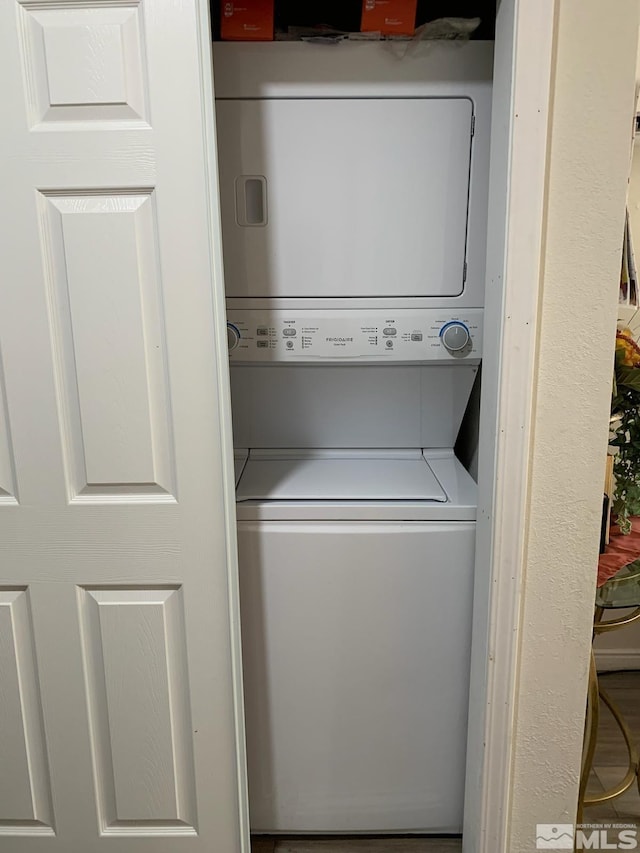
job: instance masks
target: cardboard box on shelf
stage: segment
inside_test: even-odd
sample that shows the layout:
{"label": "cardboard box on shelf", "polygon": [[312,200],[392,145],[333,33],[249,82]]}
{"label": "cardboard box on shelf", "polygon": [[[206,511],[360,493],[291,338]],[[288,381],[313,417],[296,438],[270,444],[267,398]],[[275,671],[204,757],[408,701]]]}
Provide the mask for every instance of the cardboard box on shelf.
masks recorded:
{"label": "cardboard box on shelf", "polygon": [[271,41],[274,37],[274,0],[221,0],[221,38],[225,40],[248,41]]}
{"label": "cardboard box on shelf", "polygon": [[417,0],[363,0],[362,8],[361,27],[361,32],[379,32],[385,35],[403,35],[412,36],[415,31],[415,26],[417,6]]}

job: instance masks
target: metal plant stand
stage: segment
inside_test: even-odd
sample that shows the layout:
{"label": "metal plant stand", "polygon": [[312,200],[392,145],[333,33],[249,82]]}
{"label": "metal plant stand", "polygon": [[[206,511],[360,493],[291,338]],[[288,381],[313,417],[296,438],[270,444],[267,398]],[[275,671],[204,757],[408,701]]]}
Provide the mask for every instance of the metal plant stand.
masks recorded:
{"label": "metal plant stand", "polygon": [[[631,732],[620,709],[603,687],[599,684],[594,655],[592,648],[590,669],[582,771],[580,783],[577,822],[582,823],[585,808],[611,801],[620,796],[635,784],[640,788],[640,774],[638,750]],[[624,567],[597,591],[593,631],[593,639],[600,634],[621,629],[640,619],[640,559]],[[587,786],[592,767],[597,741],[600,712],[600,700],[608,707],[625,741],[628,758],[628,769],[618,784],[600,794],[587,795]],[[630,614],[610,619],[603,619],[607,610],[633,609]]]}

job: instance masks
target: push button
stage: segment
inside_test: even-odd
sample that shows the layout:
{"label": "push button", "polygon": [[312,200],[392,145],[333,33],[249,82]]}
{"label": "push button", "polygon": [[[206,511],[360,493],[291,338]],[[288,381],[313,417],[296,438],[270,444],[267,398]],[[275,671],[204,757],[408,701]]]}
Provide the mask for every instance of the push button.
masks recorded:
{"label": "push button", "polygon": [[397,329],[393,327],[387,327],[383,329],[383,334],[386,336],[396,336],[397,334]]}
{"label": "push button", "polygon": [[297,332],[295,328],[285,328],[283,331],[283,335],[286,337],[292,337],[296,336]]}
{"label": "push button", "polygon": [[267,348],[269,344],[268,345],[268,341],[259,340],[258,342],[257,340],[257,347],[260,348]]}
{"label": "push button", "polygon": [[264,327],[258,327],[256,331],[258,337],[259,336],[267,336],[268,334],[268,329]]}
{"label": "push button", "polygon": [[393,346],[393,341],[391,340],[387,340],[386,343],[386,347],[388,348],[392,348]]}
{"label": "push button", "polygon": [[423,334],[420,332],[413,332],[410,337],[411,341],[414,341],[418,342],[423,340]]}

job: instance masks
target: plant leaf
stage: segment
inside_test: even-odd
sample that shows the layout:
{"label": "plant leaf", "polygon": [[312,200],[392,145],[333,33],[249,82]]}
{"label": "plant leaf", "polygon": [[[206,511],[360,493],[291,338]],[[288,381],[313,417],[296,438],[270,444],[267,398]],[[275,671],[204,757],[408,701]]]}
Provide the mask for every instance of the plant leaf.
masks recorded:
{"label": "plant leaf", "polygon": [[623,386],[632,389],[636,391],[640,391],[640,369],[634,368],[625,368],[618,368],[616,380],[618,387]]}

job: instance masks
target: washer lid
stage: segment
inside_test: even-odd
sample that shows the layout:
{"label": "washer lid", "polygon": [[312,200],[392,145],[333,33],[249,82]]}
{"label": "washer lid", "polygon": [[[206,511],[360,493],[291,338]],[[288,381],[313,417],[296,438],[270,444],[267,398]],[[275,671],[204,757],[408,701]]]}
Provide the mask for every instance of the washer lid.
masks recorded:
{"label": "washer lid", "polygon": [[448,498],[420,450],[406,450],[251,451],[237,488],[237,500],[301,501],[344,500],[413,500],[446,502]]}

